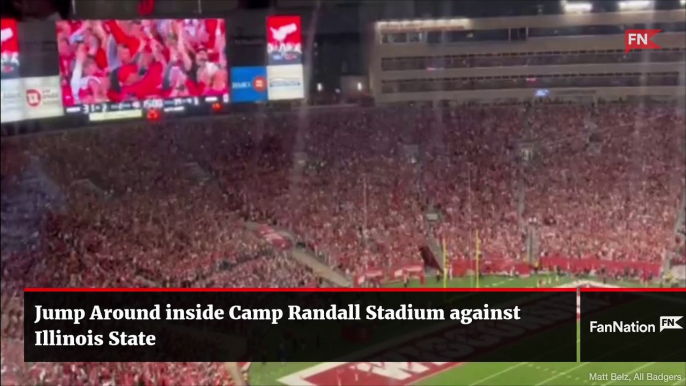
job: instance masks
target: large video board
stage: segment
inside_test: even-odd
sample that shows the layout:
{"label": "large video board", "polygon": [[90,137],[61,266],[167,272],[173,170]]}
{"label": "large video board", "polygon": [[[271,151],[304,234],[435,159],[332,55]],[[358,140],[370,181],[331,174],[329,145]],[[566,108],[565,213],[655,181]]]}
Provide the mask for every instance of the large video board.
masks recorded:
{"label": "large video board", "polygon": [[268,97],[269,101],[300,99],[304,98],[304,83],[301,20],[300,16],[281,15],[267,17],[267,46],[268,62],[267,71]]}
{"label": "large video board", "polygon": [[187,107],[217,102],[228,103],[230,92],[228,66],[225,49],[226,41],[225,21],[221,19],[160,19],[156,20],[103,20],[57,21],[57,31],[64,105],[67,113],[78,114],[89,114],[92,120],[141,117],[145,109],[161,109],[167,112],[176,111],[185,111]]}

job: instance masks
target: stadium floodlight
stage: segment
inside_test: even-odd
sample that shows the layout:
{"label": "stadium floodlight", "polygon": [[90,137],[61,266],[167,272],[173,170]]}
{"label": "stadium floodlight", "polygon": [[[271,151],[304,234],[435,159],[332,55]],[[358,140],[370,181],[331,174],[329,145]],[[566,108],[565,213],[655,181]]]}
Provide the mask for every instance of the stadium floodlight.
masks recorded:
{"label": "stadium floodlight", "polygon": [[363,83],[359,82],[357,84],[357,89],[358,91],[362,91],[362,84]]}
{"label": "stadium floodlight", "polygon": [[623,11],[640,10],[652,8],[653,1],[647,0],[632,0],[628,1],[619,1],[619,9]]}
{"label": "stadium floodlight", "polygon": [[592,11],[593,7],[592,3],[586,2],[577,2],[571,3],[566,1],[562,3],[565,13],[583,13]]}
{"label": "stadium floodlight", "polygon": [[323,90],[323,86],[322,83],[317,83],[317,91],[320,92]]}

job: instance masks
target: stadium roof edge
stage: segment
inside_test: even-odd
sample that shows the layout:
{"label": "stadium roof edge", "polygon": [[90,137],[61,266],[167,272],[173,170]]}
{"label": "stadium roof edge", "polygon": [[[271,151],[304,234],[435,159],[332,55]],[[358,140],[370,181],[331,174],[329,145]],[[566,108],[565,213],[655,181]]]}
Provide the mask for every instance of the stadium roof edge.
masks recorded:
{"label": "stadium roof edge", "polygon": [[471,18],[416,19],[400,19],[382,20],[374,22],[374,29],[378,32],[420,29],[432,30],[441,29],[488,29],[496,25],[505,25],[511,28],[528,27],[543,25],[608,25],[626,23],[634,23],[640,20],[667,21],[671,20],[678,21],[686,20],[686,9],[676,10],[659,10],[624,12],[590,13],[586,14],[567,14],[524,16],[507,17]]}

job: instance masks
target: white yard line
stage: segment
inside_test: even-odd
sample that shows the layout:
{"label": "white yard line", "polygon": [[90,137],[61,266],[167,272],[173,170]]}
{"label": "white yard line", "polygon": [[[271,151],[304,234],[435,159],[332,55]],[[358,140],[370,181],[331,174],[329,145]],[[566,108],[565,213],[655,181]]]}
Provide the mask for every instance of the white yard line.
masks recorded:
{"label": "white yard line", "polygon": [[[476,382],[471,384],[470,386],[472,386],[480,384],[486,381],[494,378],[507,372],[511,371],[524,365],[526,365],[530,363],[528,362],[522,362],[515,365],[509,367],[501,371],[479,380]],[[577,340],[577,345],[580,341],[581,340]]]}
{"label": "white yard line", "polygon": [[508,278],[494,283],[485,285],[484,287],[499,287],[499,286],[507,284],[514,280],[514,278]]}
{"label": "white yard line", "polygon": [[305,369],[281,378],[277,380],[285,385],[294,386],[314,386],[314,384],[310,382],[306,381],[306,378],[325,371],[333,369],[349,362],[324,362],[319,364]]}
{"label": "white yard line", "polygon": [[558,373],[555,375],[543,381],[536,384],[536,386],[540,386],[560,377],[566,375],[570,372],[578,369],[582,367],[591,363],[592,362],[585,362],[581,364],[562,372]]}
{"label": "white yard line", "polygon": [[[561,372],[556,375],[545,380],[535,385],[536,386],[541,386],[547,383],[552,380],[556,379],[567,374],[584,366],[593,363],[597,362],[585,362],[580,364],[565,371]],[[641,342],[649,338],[644,338],[634,342],[627,346],[622,346],[615,350],[609,352],[602,356],[604,356],[620,351],[627,349],[630,347],[634,346],[640,342]],[[577,345],[582,340],[577,340]]]}
{"label": "white yard line", "polygon": [[[330,370],[337,367],[342,364],[355,363],[350,361],[369,354],[383,350],[399,344],[395,342],[383,342],[354,354],[339,358],[343,362],[324,362],[309,368],[304,369],[278,379],[279,382],[288,386],[316,386],[305,379],[321,372]],[[453,323],[448,321],[437,326],[434,326],[424,330],[410,334],[404,337],[403,342],[406,342],[419,336],[422,336],[428,333],[441,330],[451,323]],[[465,364],[464,362],[455,362],[455,364],[439,371],[443,372]],[[517,304],[521,302],[531,302],[540,298],[538,295],[533,295],[524,300],[519,301]],[[502,371],[498,374],[504,373],[529,362],[524,362]],[[495,283],[492,286],[504,284],[514,280],[514,278],[511,278]],[[497,373],[484,379],[477,381],[474,385],[479,384],[497,375]],[[411,383],[419,382],[424,378],[437,375],[434,373],[423,377]],[[459,294],[455,299],[466,297]],[[510,302],[506,302],[503,306],[516,303]],[[473,296],[472,293],[466,296]]]}
{"label": "white yard line", "polygon": [[433,377],[448,371],[464,365],[468,363],[465,362],[456,362],[450,366],[433,373],[421,376],[414,381],[411,382],[407,385],[414,385],[424,381],[425,380]]}
{"label": "white yard line", "polygon": [[[588,383],[588,380],[584,380],[581,378],[577,376],[578,377],[575,377],[571,375],[567,375],[566,378],[572,380],[574,380],[580,382]],[[559,374],[559,371],[555,370],[549,368],[541,367],[542,370],[547,371],[553,374]]]}
{"label": "white yard line", "polygon": [[509,367],[499,372],[493,374],[478,381],[471,384],[470,386],[472,386],[480,384],[486,381],[494,378],[505,373],[525,365],[529,363],[527,362],[522,362],[515,365]]}

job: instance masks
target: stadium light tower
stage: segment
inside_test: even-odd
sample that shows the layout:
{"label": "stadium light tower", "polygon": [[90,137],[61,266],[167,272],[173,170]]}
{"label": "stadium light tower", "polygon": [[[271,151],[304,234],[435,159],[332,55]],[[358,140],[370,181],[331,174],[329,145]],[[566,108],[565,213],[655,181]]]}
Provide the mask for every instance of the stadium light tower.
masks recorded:
{"label": "stadium light tower", "polygon": [[630,11],[650,9],[653,7],[653,1],[647,0],[631,0],[629,1],[621,1],[618,3],[620,11]]}
{"label": "stadium light tower", "polygon": [[594,6],[589,2],[570,2],[563,0],[562,2],[562,6],[566,14],[567,13],[584,13],[591,12]]}

